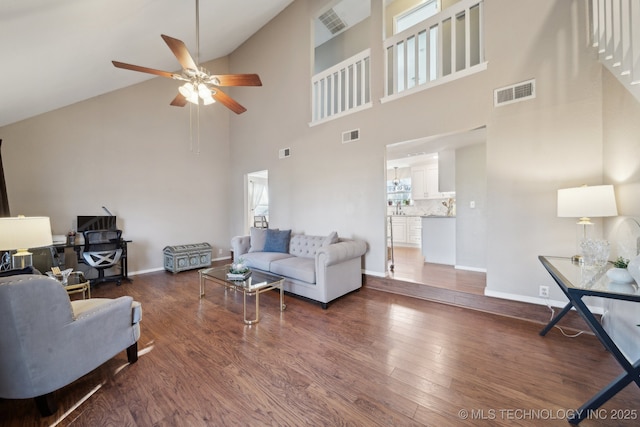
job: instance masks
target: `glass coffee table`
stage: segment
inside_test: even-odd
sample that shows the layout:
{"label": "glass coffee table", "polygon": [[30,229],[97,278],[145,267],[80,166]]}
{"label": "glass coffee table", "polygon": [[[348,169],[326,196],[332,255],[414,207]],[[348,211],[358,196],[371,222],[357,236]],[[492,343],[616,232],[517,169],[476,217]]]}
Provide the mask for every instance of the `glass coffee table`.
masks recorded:
{"label": "glass coffee table", "polygon": [[[243,311],[245,324],[254,324],[259,322],[259,296],[260,294],[273,289],[279,289],[280,293],[280,311],[284,311],[286,307],[284,303],[284,278],[276,275],[256,270],[252,270],[250,275],[245,280],[231,280],[226,277],[230,269],[230,265],[219,266],[203,269],[199,271],[200,290],[200,298],[204,297],[205,293],[205,281],[211,281],[225,287],[225,291],[228,289],[243,292]],[[247,319],[247,296],[255,296],[255,315],[254,319]]]}

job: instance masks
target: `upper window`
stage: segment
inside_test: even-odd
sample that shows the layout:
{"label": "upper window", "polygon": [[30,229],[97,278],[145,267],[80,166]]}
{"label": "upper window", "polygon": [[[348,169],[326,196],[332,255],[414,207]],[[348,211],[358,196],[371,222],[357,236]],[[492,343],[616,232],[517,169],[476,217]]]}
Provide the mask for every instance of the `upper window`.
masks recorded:
{"label": "upper window", "polygon": [[423,21],[436,14],[440,11],[440,0],[428,0],[413,8],[394,17],[394,34],[399,33],[422,21]]}

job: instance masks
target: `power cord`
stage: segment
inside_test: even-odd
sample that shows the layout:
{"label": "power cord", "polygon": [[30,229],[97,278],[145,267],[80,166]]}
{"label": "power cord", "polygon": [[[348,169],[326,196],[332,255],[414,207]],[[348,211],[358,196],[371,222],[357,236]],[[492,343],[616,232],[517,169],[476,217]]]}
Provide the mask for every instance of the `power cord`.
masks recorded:
{"label": "power cord", "polygon": [[[557,325],[554,325],[554,328],[557,328],[561,332],[563,336],[570,338],[574,338],[579,336],[583,334],[585,331],[581,330],[575,334],[571,335],[566,333],[563,329],[563,328]],[[549,300],[548,298],[545,299],[547,306],[551,312],[550,321],[554,318],[555,314],[555,312],[554,308],[550,305]]]}

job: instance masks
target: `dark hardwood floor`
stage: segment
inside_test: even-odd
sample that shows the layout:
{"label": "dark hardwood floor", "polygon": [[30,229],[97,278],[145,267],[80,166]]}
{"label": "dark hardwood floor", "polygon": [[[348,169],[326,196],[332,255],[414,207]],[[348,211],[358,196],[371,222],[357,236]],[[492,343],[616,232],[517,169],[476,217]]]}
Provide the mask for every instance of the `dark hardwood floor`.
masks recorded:
{"label": "dark hardwood floor", "polygon": [[395,246],[393,263],[394,267],[394,271],[389,271],[389,277],[396,280],[421,284],[433,287],[448,289],[461,292],[478,295],[484,295],[484,290],[486,286],[486,274],[482,272],[477,272],[465,270],[458,270],[451,266],[437,264],[425,263],[420,248]]}
{"label": "dark hardwood floor", "polygon": [[[457,269],[453,266],[429,263],[425,263],[419,248],[395,247],[394,271],[389,273],[385,278],[366,276],[366,285],[370,288],[417,298],[454,305],[506,316],[529,320],[545,325],[559,309],[546,306],[484,296],[486,284],[486,274],[481,272]],[[562,325],[570,335],[579,332],[592,333],[586,324],[573,310],[564,317]]]}
{"label": "dark hardwood floor", "polygon": [[[555,329],[544,338],[537,335],[541,324],[372,289],[367,286],[331,304],[327,310],[307,301],[286,296],[287,310],[278,311],[278,292],[268,292],[261,297],[261,322],[252,326],[243,325],[241,295],[210,285],[205,298],[199,300],[197,271],[174,274],[163,272],[140,275],[119,287],[107,282],[92,290],[92,297],[112,297],[129,294],[142,303],[143,313],[138,363],[128,365],[125,351],[77,381],[55,393],[60,407],[56,415],[40,419],[32,400],[0,400],[0,426],[259,426],[340,425],[363,426],[459,426],[568,425],[564,416],[600,390],[622,371],[592,334],[569,339]],[[640,408],[640,391],[633,383],[604,405],[598,419],[583,420],[581,426],[637,425],[638,420],[613,420],[612,416]]]}

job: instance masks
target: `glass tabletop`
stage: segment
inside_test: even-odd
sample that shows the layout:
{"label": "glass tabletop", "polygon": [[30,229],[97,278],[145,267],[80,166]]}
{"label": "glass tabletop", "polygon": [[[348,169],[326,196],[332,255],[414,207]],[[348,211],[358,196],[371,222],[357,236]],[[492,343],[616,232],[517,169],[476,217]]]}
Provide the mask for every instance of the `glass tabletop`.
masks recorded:
{"label": "glass tabletop", "polygon": [[572,262],[571,258],[544,256],[539,256],[540,260],[547,270],[566,287],[569,292],[575,292],[612,298],[626,299],[636,301],[640,301],[640,293],[638,285],[634,282],[630,283],[613,282],[605,273],[614,266],[609,262],[600,267],[596,266],[587,266]]}
{"label": "glass tabletop", "polygon": [[200,274],[203,276],[226,282],[240,288],[243,288],[249,290],[254,290],[273,285],[285,279],[284,278],[276,275],[258,270],[251,270],[251,274],[244,280],[231,280],[226,276],[229,272],[231,265],[225,265],[223,266],[213,267],[200,270]]}

